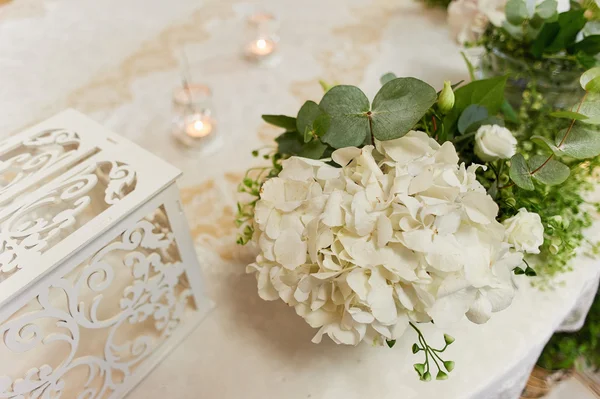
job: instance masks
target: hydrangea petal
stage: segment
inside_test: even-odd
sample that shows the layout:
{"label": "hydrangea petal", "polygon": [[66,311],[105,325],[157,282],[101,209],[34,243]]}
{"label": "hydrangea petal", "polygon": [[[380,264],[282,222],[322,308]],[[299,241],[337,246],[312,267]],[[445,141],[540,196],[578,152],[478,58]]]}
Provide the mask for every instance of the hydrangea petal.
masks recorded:
{"label": "hydrangea petal", "polygon": [[373,316],[382,323],[387,324],[392,323],[397,317],[397,311],[393,295],[393,289],[383,277],[380,271],[376,267],[372,272],[369,282],[370,289],[368,295],[367,300],[370,306]]}
{"label": "hydrangea petal", "polygon": [[476,294],[476,290],[462,290],[450,295],[438,299],[427,311],[437,325],[441,327],[448,326],[461,320],[462,318],[469,309],[475,299]]}
{"label": "hydrangea petal", "polygon": [[301,238],[299,234],[292,230],[286,230],[280,234],[275,242],[274,249],[275,257],[278,263],[279,263],[286,268],[292,270],[306,262],[307,254],[307,244]]}
{"label": "hydrangea petal", "polygon": [[478,292],[474,301],[466,314],[468,319],[472,322],[478,324],[483,324],[487,322],[490,318],[492,314],[492,306],[489,300],[485,296]]}

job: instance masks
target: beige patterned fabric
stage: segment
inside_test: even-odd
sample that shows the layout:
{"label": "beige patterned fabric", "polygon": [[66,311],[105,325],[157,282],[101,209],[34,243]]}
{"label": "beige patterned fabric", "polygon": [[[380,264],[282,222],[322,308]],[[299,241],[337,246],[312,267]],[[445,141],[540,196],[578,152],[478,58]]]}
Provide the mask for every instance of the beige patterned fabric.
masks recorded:
{"label": "beige patterned fabric", "polygon": [[[184,170],[182,197],[203,269],[206,288],[217,307],[193,333],[131,393],[130,398],[284,398],[288,399],[441,398],[516,399],[543,344],[574,308],[583,289],[598,278],[600,263],[583,256],[576,262],[575,271],[561,277],[563,283],[552,292],[535,290],[524,277],[517,279],[521,288],[512,307],[498,314],[487,324],[479,327],[465,320],[446,332],[458,338],[446,356],[456,361],[456,368],[448,382],[420,383],[411,366],[421,359],[409,350],[416,337],[409,331],[394,348],[340,347],[328,341],[316,346],[309,341],[315,332],[282,303],[265,303],[257,297],[255,278],[244,274],[244,267],[255,254],[253,248],[236,246],[234,219],[237,184],[245,169],[259,162],[250,156],[251,149],[270,144],[279,131],[261,122],[261,113],[295,113],[304,100],[320,98],[319,79],[361,86],[371,96],[378,90],[379,76],[386,72],[421,78],[440,89],[444,79],[456,82],[467,78],[467,71],[446,27],[443,12],[425,9],[412,0],[307,0],[300,2],[268,0],[253,3],[233,0],[188,0],[166,1],[132,0],[7,0],[0,2],[0,132],[4,137],[69,106],[77,109]],[[194,80],[208,84],[213,89],[215,118],[225,146],[210,157],[186,153],[171,139],[171,92],[181,82],[180,55],[183,48],[188,56]],[[281,22],[280,64],[266,69],[243,60],[244,17],[258,7],[276,14]],[[441,342],[443,333],[430,324],[423,329],[435,345]],[[589,234],[600,233],[600,226]]]}

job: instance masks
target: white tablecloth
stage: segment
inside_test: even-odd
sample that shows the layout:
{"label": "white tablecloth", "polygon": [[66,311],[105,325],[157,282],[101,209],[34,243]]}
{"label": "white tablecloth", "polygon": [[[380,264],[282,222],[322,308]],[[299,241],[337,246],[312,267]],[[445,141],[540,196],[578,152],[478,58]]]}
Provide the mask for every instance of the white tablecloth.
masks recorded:
{"label": "white tablecloth", "polygon": [[[184,170],[182,195],[201,259],[207,290],[217,306],[201,325],[132,392],[130,398],[348,398],[516,398],[546,340],[582,301],[580,296],[598,281],[599,263],[582,255],[574,264],[574,271],[561,277],[564,284],[544,293],[531,287],[525,277],[517,278],[521,288],[511,308],[495,315],[488,324],[478,327],[465,320],[446,332],[457,338],[446,355],[457,363],[449,381],[421,383],[411,366],[421,359],[411,354],[410,347],[416,338],[410,331],[393,348],[339,347],[328,341],[318,346],[309,342],[314,332],[283,303],[265,303],[257,297],[254,278],[244,274],[244,265],[253,257],[250,249],[236,247],[234,223],[235,187],[243,171],[255,162],[249,150],[269,143],[278,131],[260,121],[260,113],[295,113],[304,100],[320,98],[319,79],[359,85],[371,96],[377,91],[379,75],[391,70],[398,74],[419,77],[440,88],[444,79],[457,81],[468,77],[456,45],[450,40],[442,11],[426,10],[411,0],[307,0],[300,2],[268,0],[253,4],[231,0],[190,0],[164,1],[134,0],[5,0],[0,2],[0,132],[5,136],[67,107],[74,107]],[[213,89],[216,115],[224,147],[212,156],[185,155],[168,134],[171,124],[171,91],[180,81],[179,54],[183,47],[188,55],[194,80],[208,83]],[[280,65],[265,69],[248,63],[242,58],[244,16],[257,7],[275,13],[281,22]],[[433,326],[423,328],[434,344],[440,342],[442,333]],[[600,226],[589,234],[596,237]]]}

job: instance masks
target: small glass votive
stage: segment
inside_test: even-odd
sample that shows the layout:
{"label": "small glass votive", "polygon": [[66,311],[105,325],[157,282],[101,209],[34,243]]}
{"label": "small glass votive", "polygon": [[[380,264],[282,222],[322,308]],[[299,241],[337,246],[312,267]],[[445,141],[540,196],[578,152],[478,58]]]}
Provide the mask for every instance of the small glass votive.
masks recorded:
{"label": "small glass votive", "polygon": [[173,134],[180,143],[191,149],[203,151],[209,151],[217,142],[217,138],[216,129],[217,125],[215,119],[211,117],[210,113],[193,112],[177,118],[174,123]]}
{"label": "small glass votive", "polygon": [[220,142],[217,132],[217,123],[212,114],[212,94],[208,86],[200,84],[188,84],[173,91],[173,107],[175,115],[172,132],[173,136],[182,144],[189,149],[201,152],[211,152],[219,146]]}
{"label": "small glass votive", "polygon": [[247,42],[244,49],[244,53],[247,59],[254,62],[262,63],[271,62],[276,59],[275,55],[279,39],[278,34],[279,25],[277,20],[274,15],[267,13],[257,13],[250,16],[247,21]]}
{"label": "small glass votive", "polygon": [[212,91],[207,85],[201,84],[185,84],[173,90],[173,109],[175,113],[181,115],[196,112],[204,112],[212,108]]}

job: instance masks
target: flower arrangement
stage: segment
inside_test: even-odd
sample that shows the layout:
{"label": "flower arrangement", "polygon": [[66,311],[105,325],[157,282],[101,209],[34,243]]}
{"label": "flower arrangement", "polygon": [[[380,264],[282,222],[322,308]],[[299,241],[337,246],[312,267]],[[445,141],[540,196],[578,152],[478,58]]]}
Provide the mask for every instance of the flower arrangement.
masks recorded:
{"label": "flower arrangement", "polygon": [[[238,206],[239,244],[254,241],[260,252],[247,271],[256,275],[260,297],[266,300],[283,300],[318,331],[312,342],[319,343],[325,334],[338,344],[356,345],[361,342],[392,346],[410,327],[417,332],[418,342],[413,345],[413,354],[424,352],[424,362],[413,365],[421,380],[445,379],[454,367],[454,362],[442,360],[442,353],[455,339],[446,335],[443,349],[432,348],[418,328],[419,323],[435,322],[440,328],[465,316],[478,325],[509,306],[515,293],[514,274],[536,275],[527,259],[543,255],[547,224],[535,210],[545,197],[538,191],[566,183],[571,168],[559,160],[565,158],[582,160],[600,154],[598,136],[585,133],[600,109],[586,106],[585,96],[577,112],[556,114],[561,118],[571,118],[569,126],[552,139],[539,138],[549,150],[519,152],[518,139],[505,127],[504,116],[510,113],[504,98],[506,76],[473,82],[457,88],[447,81],[439,94],[426,83],[414,78],[397,78],[391,73],[382,77],[382,86],[372,103],[358,87],[341,85],[328,88],[320,102],[306,101],[296,116],[262,115],[265,121],[286,130],[276,139],[277,149],[253,152],[271,161],[270,167],[249,170],[239,189],[250,197]],[[600,70],[594,69],[582,76],[582,84],[592,97],[600,89]]]}

